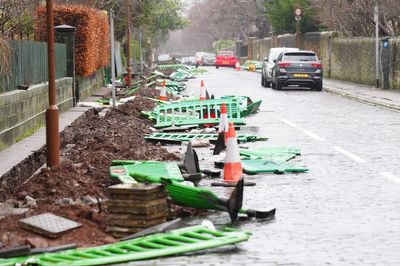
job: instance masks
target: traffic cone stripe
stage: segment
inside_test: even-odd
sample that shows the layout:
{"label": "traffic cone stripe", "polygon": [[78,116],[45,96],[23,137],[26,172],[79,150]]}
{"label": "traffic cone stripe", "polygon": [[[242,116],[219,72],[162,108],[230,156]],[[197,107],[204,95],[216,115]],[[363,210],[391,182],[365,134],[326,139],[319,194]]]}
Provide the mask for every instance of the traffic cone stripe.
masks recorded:
{"label": "traffic cone stripe", "polygon": [[164,79],[162,82],[162,86],[159,99],[163,101],[167,101],[167,96],[165,84],[166,83]]}
{"label": "traffic cone stripe", "polygon": [[239,149],[236,137],[233,138],[229,137],[228,136],[226,145],[227,147],[227,151],[225,161],[225,163],[232,163],[241,162]]}
{"label": "traffic cone stripe", "polygon": [[201,80],[200,95],[200,100],[206,100],[206,92],[204,86],[204,82],[205,81]]}
{"label": "traffic cone stripe", "polygon": [[[224,132],[228,132],[229,128],[229,126],[227,112],[226,104],[224,103],[222,103],[221,106],[221,111],[219,125],[218,129],[218,133]],[[226,138],[226,133],[225,135],[225,140]]]}

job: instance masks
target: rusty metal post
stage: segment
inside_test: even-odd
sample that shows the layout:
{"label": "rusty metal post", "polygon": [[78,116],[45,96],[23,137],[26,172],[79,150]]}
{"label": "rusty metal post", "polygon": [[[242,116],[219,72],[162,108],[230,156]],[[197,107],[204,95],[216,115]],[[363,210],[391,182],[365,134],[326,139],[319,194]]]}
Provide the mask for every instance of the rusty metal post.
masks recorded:
{"label": "rusty metal post", "polygon": [[130,38],[131,22],[130,24],[131,18],[130,1],[126,1],[127,3],[127,47],[128,45],[127,52],[127,75],[128,73],[127,84],[128,88],[132,87],[131,86],[131,75],[130,56]]}
{"label": "rusty metal post", "polygon": [[47,155],[47,167],[55,167],[59,166],[60,162],[60,151],[59,128],[59,120],[57,103],[56,98],[55,73],[55,67],[54,44],[54,29],[53,6],[53,0],[46,0],[47,23],[48,51],[48,67],[49,79],[48,83],[49,105],[46,111],[46,133]]}

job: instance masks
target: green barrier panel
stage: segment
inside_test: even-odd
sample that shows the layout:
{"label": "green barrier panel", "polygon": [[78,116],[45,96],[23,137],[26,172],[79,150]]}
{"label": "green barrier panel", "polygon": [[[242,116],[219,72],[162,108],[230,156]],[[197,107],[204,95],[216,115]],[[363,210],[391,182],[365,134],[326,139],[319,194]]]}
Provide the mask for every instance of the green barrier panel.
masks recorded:
{"label": "green barrier panel", "polygon": [[[189,141],[195,139],[207,139],[211,141],[217,141],[218,137],[218,134],[194,134],[188,133],[190,134],[184,133],[151,133],[153,134],[149,134],[145,135],[145,139],[153,140],[166,141],[172,141],[176,142],[183,141]],[[236,138],[239,142],[260,141],[268,140],[268,138],[265,138],[252,135],[241,134],[237,134]]]}
{"label": "green barrier panel", "polygon": [[267,173],[274,173],[281,174],[287,172],[295,172],[295,173],[308,171],[308,168],[304,167],[295,166],[290,164],[284,163],[278,163],[265,160],[261,159],[247,159],[241,161],[242,163],[243,171],[248,174]]}
{"label": "green barrier panel", "polygon": [[145,161],[123,160],[113,160],[112,163],[115,166],[111,166],[109,170],[112,177],[119,179],[124,183],[134,183],[131,177],[133,173],[140,173],[147,177],[145,180],[141,180],[140,176],[136,176],[139,182],[145,182],[160,183],[161,181],[160,176],[164,177],[164,178],[180,182],[184,181],[180,170],[176,162]]}
{"label": "green barrier panel", "polygon": [[244,117],[248,116],[252,114],[255,114],[258,110],[262,102],[262,100],[261,100],[254,102],[248,105],[247,104],[246,110],[245,110],[240,114]]}
{"label": "green barrier panel", "polygon": [[156,128],[169,127],[174,123],[177,126],[182,125],[205,124],[215,124],[219,123],[221,104],[225,102],[227,109],[227,113],[229,121],[238,124],[245,124],[245,119],[241,117],[238,102],[234,98],[230,99],[214,99],[199,101],[187,101],[157,106],[153,111],[158,114],[155,126]]}
{"label": "green barrier panel", "polygon": [[249,149],[240,149],[240,155],[253,159],[265,159],[265,160],[274,162],[279,163],[285,162],[291,159],[297,157],[295,156],[300,155],[300,149],[296,148],[282,147],[261,147],[263,148]]}
{"label": "green barrier panel", "polygon": [[202,225],[197,225],[178,229],[165,233],[160,233],[97,247],[86,248],[71,250],[55,253],[47,253],[26,258],[19,258],[7,260],[0,260],[0,266],[15,265],[15,261],[25,265],[49,266],[54,265],[82,266],[111,264],[155,258],[188,252],[192,252],[212,248],[239,243],[248,240],[250,233],[230,228],[219,230],[214,230]]}
{"label": "green barrier panel", "polygon": [[192,74],[203,74],[208,72],[208,70],[203,68],[193,68],[189,69],[189,72]]}
{"label": "green barrier panel", "polygon": [[157,76],[158,77],[165,78],[166,79],[169,77],[163,73],[159,71],[155,71],[153,72],[152,73],[152,74]]}
{"label": "green barrier panel", "polygon": [[181,64],[170,64],[166,65],[160,65],[158,66],[160,70],[174,70],[183,69],[187,69],[187,67],[185,65]]}

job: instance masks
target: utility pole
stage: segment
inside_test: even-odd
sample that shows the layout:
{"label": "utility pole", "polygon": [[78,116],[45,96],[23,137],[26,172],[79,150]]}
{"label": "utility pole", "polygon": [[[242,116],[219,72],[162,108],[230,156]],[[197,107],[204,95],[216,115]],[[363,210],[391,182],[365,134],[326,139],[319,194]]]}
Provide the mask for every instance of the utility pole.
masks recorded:
{"label": "utility pole", "polygon": [[375,72],[376,82],[376,86],[378,89],[380,84],[379,69],[379,17],[378,0],[375,1],[374,9],[374,13],[375,29]]}
{"label": "utility pole", "polygon": [[53,6],[53,0],[46,0],[47,26],[47,35],[48,39],[47,43],[48,53],[48,85],[49,105],[46,111],[46,133],[47,155],[47,167],[56,167],[60,165],[60,151],[59,128],[59,122],[58,109],[56,99],[55,72],[54,37],[54,29]]}
{"label": "utility pole", "polygon": [[132,87],[131,86],[131,75],[130,54],[130,39],[131,21],[131,12],[130,1],[128,0],[126,1],[127,5],[127,47],[128,45],[127,52],[127,75],[128,73],[127,84],[128,88]]}
{"label": "utility pole", "polygon": [[297,0],[297,6],[295,12],[296,30],[296,47],[300,49],[301,47],[301,41],[300,37],[301,31],[301,7],[300,0]]}
{"label": "utility pole", "polygon": [[112,8],[110,11],[110,33],[111,53],[111,66],[112,94],[112,107],[115,108],[116,106],[116,98],[115,79],[115,61],[114,42],[114,14]]}

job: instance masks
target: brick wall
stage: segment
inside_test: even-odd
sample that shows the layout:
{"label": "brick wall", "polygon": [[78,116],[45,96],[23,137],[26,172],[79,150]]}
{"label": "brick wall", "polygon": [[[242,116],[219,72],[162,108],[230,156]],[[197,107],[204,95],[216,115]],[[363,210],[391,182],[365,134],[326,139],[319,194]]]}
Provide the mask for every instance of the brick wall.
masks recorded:
{"label": "brick wall", "polygon": [[[30,130],[45,125],[45,114],[48,104],[48,87],[47,83],[44,83],[30,86],[28,90],[16,90],[0,94],[0,150],[2,150],[16,142],[20,138],[27,134]],[[72,78],[63,78],[56,81],[57,95],[57,101],[60,112],[64,112],[73,106],[72,98]]]}

